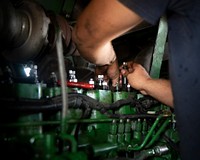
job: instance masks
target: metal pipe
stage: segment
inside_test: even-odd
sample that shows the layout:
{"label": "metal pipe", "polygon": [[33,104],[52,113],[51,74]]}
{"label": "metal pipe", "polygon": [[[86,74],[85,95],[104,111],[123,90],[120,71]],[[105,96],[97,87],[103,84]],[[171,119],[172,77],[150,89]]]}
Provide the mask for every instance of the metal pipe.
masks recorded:
{"label": "metal pipe", "polygon": [[167,119],[166,119],[164,123],[162,125],[154,136],[151,140],[147,145],[146,147],[148,148],[149,147],[152,145],[153,145],[153,144],[159,137],[162,132],[166,130],[166,128],[171,121],[171,119],[169,118]]}
{"label": "metal pipe", "polygon": [[59,71],[61,83],[62,97],[62,101],[63,107],[62,105],[61,124],[61,133],[65,133],[66,122],[66,118],[68,111],[68,106],[67,104],[68,100],[68,96],[66,90],[67,90],[66,87],[67,87],[66,84],[66,79],[67,75],[65,67],[63,52],[62,39],[61,32],[59,29],[58,34],[58,35],[56,43],[56,47],[58,59]]}
{"label": "metal pipe", "polygon": [[160,156],[168,153],[169,149],[167,146],[155,146],[154,148],[146,150],[141,151],[133,160],[144,160],[150,157],[155,156]]}
{"label": "metal pipe", "polygon": [[116,144],[109,143],[105,143],[103,144],[93,145],[94,155],[94,157],[108,153],[115,150],[115,152],[118,148],[118,145]]}
{"label": "metal pipe", "polygon": [[74,137],[74,136],[66,134],[62,134],[61,137],[63,140],[68,140],[71,144],[71,151],[72,153],[76,153],[77,151],[77,142],[75,138]]}
{"label": "metal pipe", "polygon": [[132,150],[137,151],[142,149],[146,144],[150,138],[152,136],[155,129],[159,123],[160,121],[163,117],[163,115],[159,115],[155,121],[153,125],[147,135],[143,141],[139,146],[134,147],[133,148],[130,144],[127,149],[130,151]]}

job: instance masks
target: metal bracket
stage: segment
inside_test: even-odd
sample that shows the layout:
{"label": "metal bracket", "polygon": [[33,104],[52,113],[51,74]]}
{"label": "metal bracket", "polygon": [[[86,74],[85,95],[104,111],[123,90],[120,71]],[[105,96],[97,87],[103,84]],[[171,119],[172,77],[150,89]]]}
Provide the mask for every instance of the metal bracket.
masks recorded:
{"label": "metal bracket", "polygon": [[168,27],[167,20],[165,16],[164,16],[162,17],[161,17],[158,28],[158,31],[156,40],[154,50],[152,62],[150,70],[150,76],[153,78],[159,78],[160,76],[160,72],[163,58],[165,47],[168,31]]}

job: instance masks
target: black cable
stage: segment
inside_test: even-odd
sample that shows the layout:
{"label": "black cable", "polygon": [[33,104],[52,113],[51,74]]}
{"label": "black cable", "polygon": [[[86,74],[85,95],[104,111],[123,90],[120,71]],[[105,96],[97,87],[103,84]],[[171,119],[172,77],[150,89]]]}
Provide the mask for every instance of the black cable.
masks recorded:
{"label": "black cable", "polygon": [[[135,99],[132,97],[126,98],[128,99],[119,100],[111,104],[103,103],[96,100],[86,95],[81,94],[77,93],[69,93],[68,96],[68,104],[70,108],[79,109],[77,108],[83,109],[87,111],[87,116],[90,116],[89,115],[93,109],[100,111],[100,113],[104,114],[111,118],[131,119],[146,118],[157,118],[158,114],[133,114],[114,114],[109,111],[112,110],[116,110],[123,106],[129,104],[133,104],[131,105],[137,104],[139,100]],[[17,100],[13,99],[8,99],[0,100],[1,104],[5,104],[6,107],[2,107],[3,109],[1,110],[5,110],[10,111],[10,110],[14,111],[35,112],[43,112],[47,111],[60,110],[62,107],[62,101],[61,97],[55,97],[55,98],[39,100],[33,100],[21,99]],[[142,103],[139,104],[142,105]]]}

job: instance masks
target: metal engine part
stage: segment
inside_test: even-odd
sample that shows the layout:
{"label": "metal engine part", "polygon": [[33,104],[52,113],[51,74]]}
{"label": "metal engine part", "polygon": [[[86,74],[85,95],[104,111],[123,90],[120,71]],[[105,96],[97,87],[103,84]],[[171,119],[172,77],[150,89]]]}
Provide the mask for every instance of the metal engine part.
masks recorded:
{"label": "metal engine part", "polygon": [[[29,1],[22,1],[15,9],[10,3],[9,5],[9,1],[2,1],[1,4],[1,10],[3,14],[1,14],[1,18],[2,20],[0,34],[1,32],[1,44],[5,44],[6,48],[5,49],[3,45],[3,56],[10,61],[17,62],[24,62],[28,60],[30,60],[34,58],[41,52],[42,48],[46,46],[48,41],[47,42],[48,29],[50,21],[48,17],[46,15],[44,11],[40,6],[33,2]],[[7,35],[8,32],[11,35]]]}

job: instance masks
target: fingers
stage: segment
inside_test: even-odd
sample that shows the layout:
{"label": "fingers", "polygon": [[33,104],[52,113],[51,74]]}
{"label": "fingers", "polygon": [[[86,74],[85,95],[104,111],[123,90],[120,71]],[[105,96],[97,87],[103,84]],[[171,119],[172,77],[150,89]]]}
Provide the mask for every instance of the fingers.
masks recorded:
{"label": "fingers", "polygon": [[112,86],[115,87],[118,85],[119,81],[119,77],[118,77],[114,79],[112,79]]}
{"label": "fingers", "polygon": [[129,73],[129,71],[125,69],[121,69],[120,71],[123,76],[127,76]]}
{"label": "fingers", "polygon": [[119,68],[117,60],[114,61],[112,65],[96,66],[95,73],[96,78],[99,75],[104,75],[104,80],[108,82],[111,80],[112,84],[112,86],[116,86],[118,84],[119,78]]}
{"label": "fingers", "polygon": [[140,64],[136,63],[133,62],[133,61],[122,63],[124,64],[120,66],[119,68],[118,63],[116,60],[112,65],[98,66],[96,68],[95,72],[96,76],[100,74],[104,75],[104,80],[106,80],[108,82],[110,79],[112,83],[112,87],[113,86],[115,87],[119,82],[120,77],[119,79],[120,73],[123,76],[127,77],[129,74],[134,72],[135,69],[136,71],[139,66],[140,68]]}
{"label": "fingers", "polygon": [[112,86],[116,86],[118,84],[119,80],[119,74],[120,76],[118,63],[116,60],[113,64],[108,67],[107,73],[108,77],[112,80]]}
{"label": "fingers", "polygon": [[134,69],[135,65],[137,64],[132,61],[129,62],[124,62],[123,65],[120,66],[120,71],[123,76],[126,76],[134,71]]}

